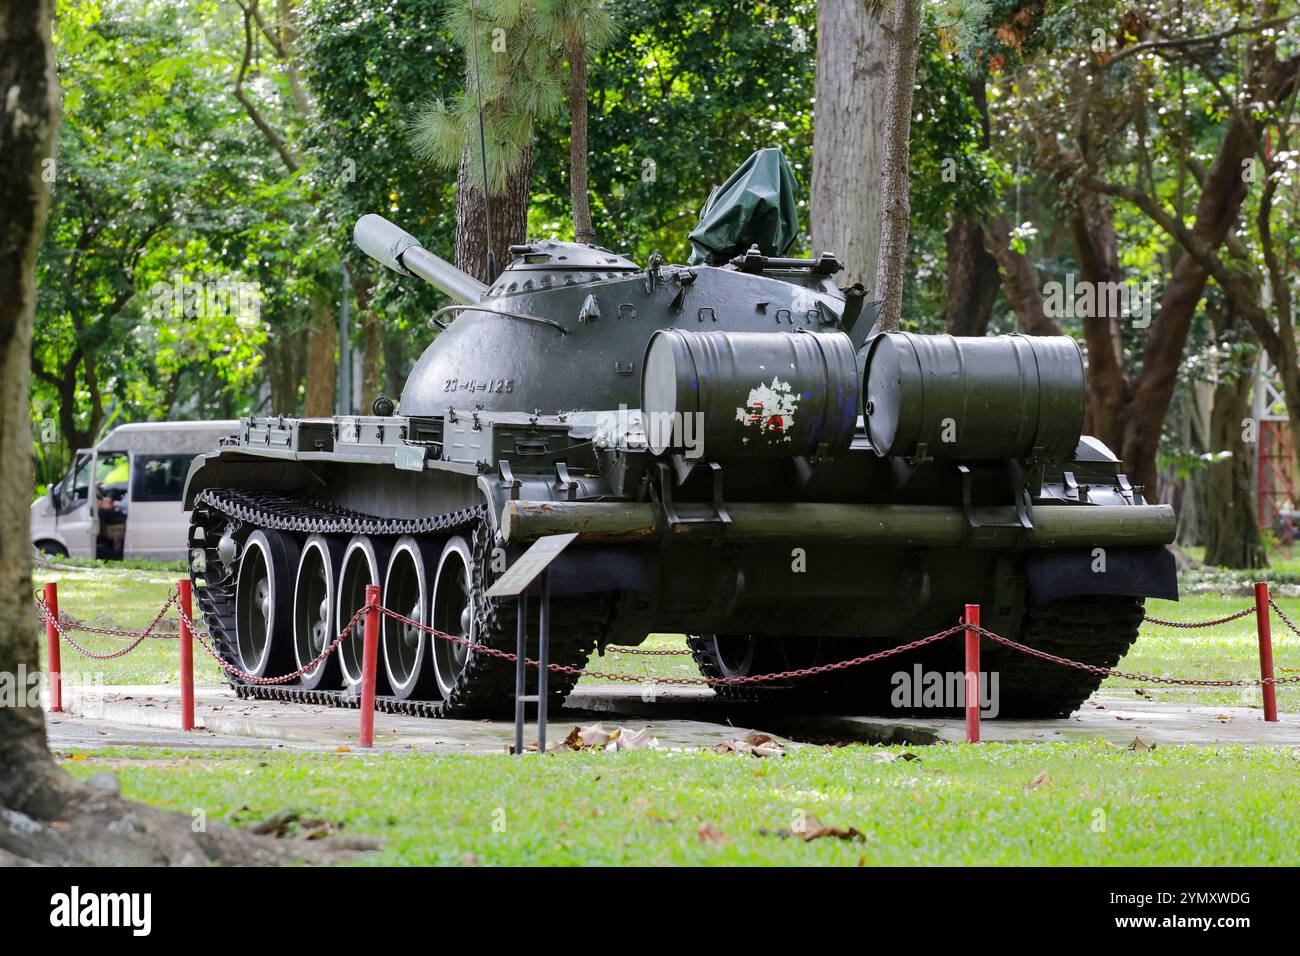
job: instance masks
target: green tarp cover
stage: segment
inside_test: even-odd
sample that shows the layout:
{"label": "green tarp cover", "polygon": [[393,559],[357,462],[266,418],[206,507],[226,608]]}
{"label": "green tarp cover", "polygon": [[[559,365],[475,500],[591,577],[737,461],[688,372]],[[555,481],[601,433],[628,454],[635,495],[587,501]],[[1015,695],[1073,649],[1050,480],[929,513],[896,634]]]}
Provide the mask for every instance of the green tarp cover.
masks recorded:
{"label": "green tarp cover", "polygon": [[756,150],[723,184],[713,190],[701,214],[699,223],[689,236],[693,248],[690,263],[721,264],[757,245],[765,256],[784,256],[793,244],[799,229],[796,196],[797,184],[793,170],[779,148]]}

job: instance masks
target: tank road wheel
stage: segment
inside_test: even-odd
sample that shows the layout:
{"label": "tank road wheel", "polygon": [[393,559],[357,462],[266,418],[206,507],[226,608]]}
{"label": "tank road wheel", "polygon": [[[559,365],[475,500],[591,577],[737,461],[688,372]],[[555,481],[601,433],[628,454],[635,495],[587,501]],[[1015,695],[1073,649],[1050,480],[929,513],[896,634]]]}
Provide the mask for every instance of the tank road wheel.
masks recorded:
{"label": "tank road wheel", "polygon": [[291,670],[292,591],[294,570],[299,561],[299,546],[291,537],[275,531],[258,530],[250,534],[244,545],[236,583],[235,608],[237,663],[244,670],[258,677],[278,676]]}
{"label": "tank road wheel", "polygon": [[[308,538],[303,547],[296,578],[294,605],[293,640],[296,667],[301,667],[316,658],[336,638],[339,628],[335,611],[338,577],[344,545],[339,539],[315,533]],[[308,689],[335,690],[343,684],[337,652],[300,677],[300,685]]]}
{"label": "tank road wheel", "polygon": [[[359,608],[365,605],[366,586],[382,584],[390,548],[389,544],[365,535],[355,535],[348,543],[340,566],[338,595],[334,610],[339,629],[347,625]],[[346,689],[359,693],[363,675],[364,637],[363,622],[359,620],[356,626],[342,642],[337,653]],[[389,689],[383,667],[376,662],[376,694],[387,694]]]}
{"label": "tank road wheel", "polygon": [[[460,638],[475,641],[475,610],[473,603],[472,551],[468,542],[462,536],[454,536],[446,542],[438,563],[433,587],[431,621],[434,628]],[[435,637],[431,655],[436,686],[442,699],[446,700],[451,696],[466,666],[471,651],[466,645]]]}
{"label": "tank road wheel", "polygon": [[[435,682],[429,642],[445,643],[418,629],[386,617],[381,621],[381,640],[385,673],[394,695],[403,699],[425,699],[431,697]],[[390,557],[383,592],[384,606],[422,624],[428,624],[431,598],[430,580],[434,560],[427,543],[411,536],[404,536],[397,541]]]}
{"label": "tank road wheel", "polygon": [[[816,637],[756,637],[749,635],[704,635],[685,639],[699,672],[705,678],[742,678],[759,674],[772,674],[822,665],[836,659],[834,641]],[[714,693],[725,700],[759,702],[796,701],[806,704],[826,696],[829,690],[827,675],[761,684],[714,684]]]}

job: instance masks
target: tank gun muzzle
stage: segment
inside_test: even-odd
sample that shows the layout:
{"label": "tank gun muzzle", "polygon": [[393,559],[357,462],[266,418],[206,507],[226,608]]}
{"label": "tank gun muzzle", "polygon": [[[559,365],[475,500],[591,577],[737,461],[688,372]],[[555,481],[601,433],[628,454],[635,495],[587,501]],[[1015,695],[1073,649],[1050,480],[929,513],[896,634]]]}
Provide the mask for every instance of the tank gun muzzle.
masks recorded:
{"label": "tank gun muzzle", "polygon": [[487,291],[486,285],[424,248],[416,238],[379,215],[367,214],[359,219],[354,228],[354,243],[366,254],[388,268],[403,275],[414,275],[426,281],[460,303],[470,305],[480,302]]}

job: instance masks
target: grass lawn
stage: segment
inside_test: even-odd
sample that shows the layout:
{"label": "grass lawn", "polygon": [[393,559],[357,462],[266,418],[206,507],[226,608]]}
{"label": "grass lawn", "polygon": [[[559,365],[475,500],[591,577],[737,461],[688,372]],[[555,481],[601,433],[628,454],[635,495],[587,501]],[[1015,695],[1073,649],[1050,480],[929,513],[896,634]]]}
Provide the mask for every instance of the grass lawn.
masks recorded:
{"label": "grass lawn", "polygon": [[[235,752],[191,754],[153,750],[111,751],[63,756],[65,766],[79,778],[106,768],[119,774],[125,796],[189,815],[248,824],[289,808],[343,825],[343,833],[384,837],[384,849],[360,861],[377,864],[787,864],[858,865],[921,864],[1163,865],[1294,864],[1300,862],[1300,816],[1285,810],[1300,798],[1300,756],[1291,750],[1171,747],[1142,752],[1097,743],[954,746],[913,749],[920,759],[877,761],[904,748],[814,748],[783,757],[661,752],[582,753],[541,757],[382,756]],[[860,841],[826,837],[806,842],[788,832],[812,816],[826,826],[858,829]]]}

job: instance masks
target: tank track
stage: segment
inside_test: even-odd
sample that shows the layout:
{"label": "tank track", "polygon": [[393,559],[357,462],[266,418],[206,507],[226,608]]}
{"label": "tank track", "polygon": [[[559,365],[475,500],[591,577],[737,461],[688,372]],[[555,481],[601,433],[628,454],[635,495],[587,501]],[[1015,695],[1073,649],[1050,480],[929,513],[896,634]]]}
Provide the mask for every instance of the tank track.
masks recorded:
{"label": "tank track", "polygon": [[[258,528],[297,534],[362,534],[378,536],[470,534],[474,553],[473,586],[477,599],[476,631],[479,643],[512,653],[515,649],[515,603],[499,605],[481,598],[491,581],[487,580],[488,555],[493,543],[485,506],[479,506],[417,519],[386,519],[277,492],[207,489],[196,497],[189,538],[191,549],[202,548],[205,554],[205,573],[191,571],[194,593],[206,626],[224,660],[237,661],[234,624],[235,573],[229,568],[213,579],[206,574],[208,568],[223,568],[215,548],[228,523],[237,541]],[[450,695],[444,700],[408,701],[385,697],[381,710],[433,717],[505,716],[513,712],[514,664],[487,654],[471,654]],[[610,595],[553,596],[550,653],[551,662],[581,669],[612,623],[614,603]],[[290,685],[251,685],[227,675],[240,696],[353,706],[355,699],[343,691],[311,691]],[[575,675],[551,672],[547,698],[558,709],[578,679]],[[530,636],[537,634],[535,604],[530,619]]]}
{"label": "tank track", "polygon": [[[952,639],[888,660],[786,684],[715,686],[715,694],[729,700],[787,706],[793,704],[865,715],[958,716],[961,711],[901,710],[894,706],[892,675],[920,664],[924,671],[953,672],[964,668],[964,653],[960,641]],[[1143,598],[1097,596],[1065,599],[1027,607],[1018,641],[1072,660],[1114,668],[1137,638],[1144,613]],[[1068,717],[1101,686],[1103,676],[1050,663],[984,640],[981,649],[981,670],[998,674],[999,713],[1001,717],[1038,719]],[[722,672],[704,642],[691,638],[687,643],[703,677],[722,677]],[[822,663],[863,654],[865,642],[845,639],[825,643]],[[760,665],[753,668],[754,673],[770,672],[776,668]],[[805,642],[808,638],[775,639]]]}

